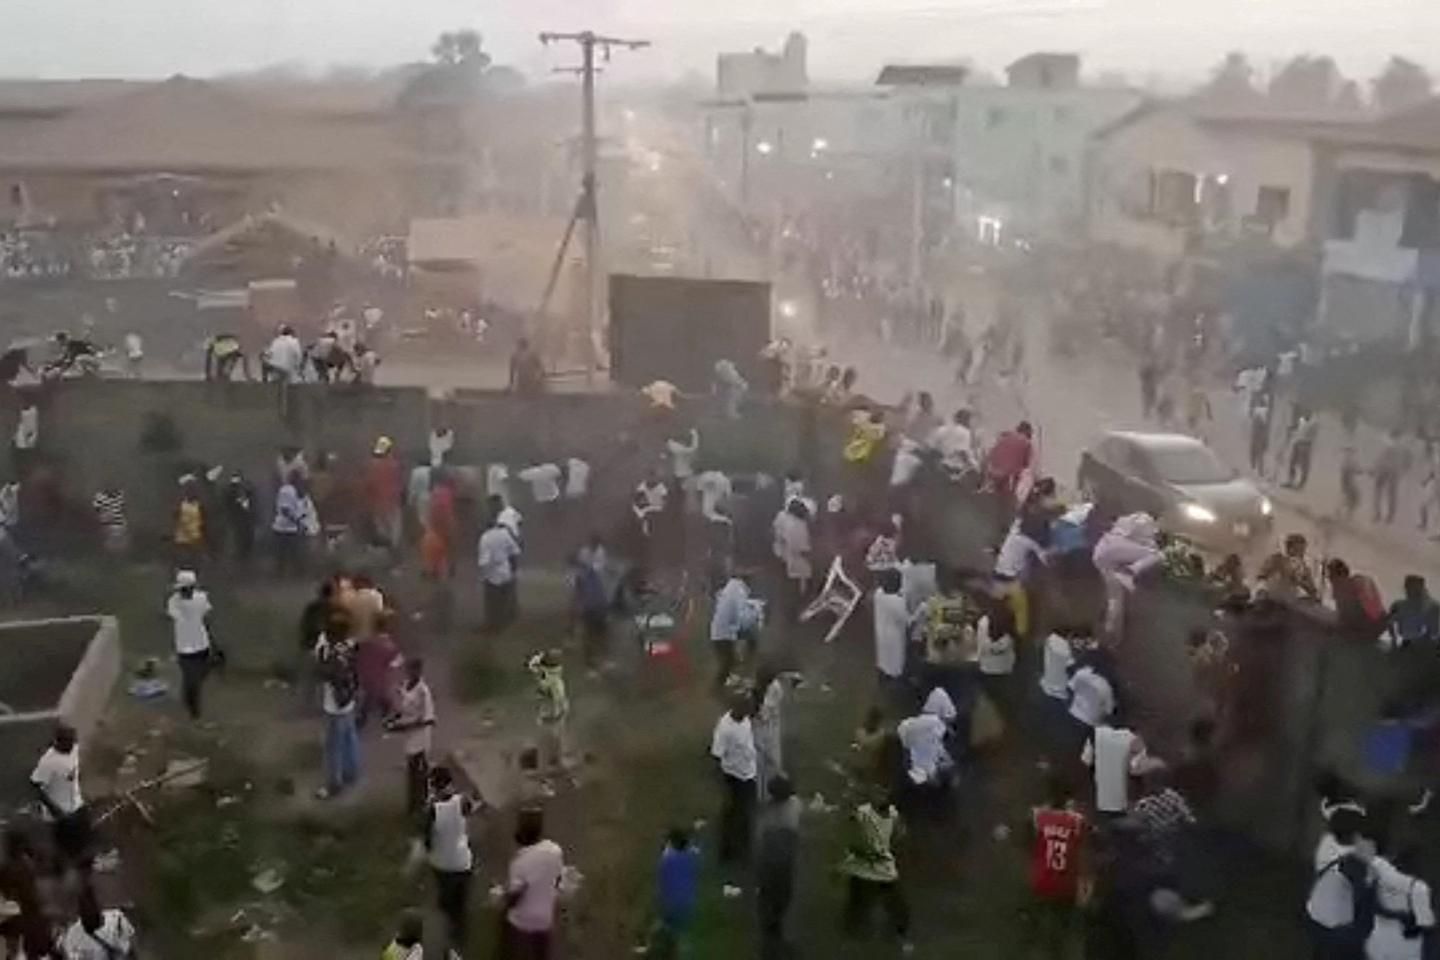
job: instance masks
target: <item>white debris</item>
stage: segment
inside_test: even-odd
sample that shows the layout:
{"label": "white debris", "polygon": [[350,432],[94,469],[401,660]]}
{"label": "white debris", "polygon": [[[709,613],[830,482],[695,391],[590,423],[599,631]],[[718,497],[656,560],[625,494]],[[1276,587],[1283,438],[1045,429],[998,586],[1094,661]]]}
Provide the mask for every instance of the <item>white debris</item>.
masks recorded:
{"label": "white debris", "polygon": [[162,779],[166,787],[172,789],[187,789],[197,787],[205,783],[208,775],[208,761],[191,757],[177,757],[167,764]]}
{"label": "white debris", "polygon": [[279,890],[286,882],[280,868],[270,867],[261,870],[252,876],[252,887],[258,892],[267,896]]}

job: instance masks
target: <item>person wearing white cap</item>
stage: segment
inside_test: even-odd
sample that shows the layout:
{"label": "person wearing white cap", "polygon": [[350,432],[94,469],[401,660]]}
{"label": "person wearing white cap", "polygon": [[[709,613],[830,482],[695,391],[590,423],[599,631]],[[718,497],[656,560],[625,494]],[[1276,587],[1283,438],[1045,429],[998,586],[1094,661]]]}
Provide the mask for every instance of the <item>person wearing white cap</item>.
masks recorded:
{"label": "person wearing white cap", "polygon": [[208,674],[213,654],[208,620],[212,607],[206,592],[198,588],[198,577],[193,570],[179,570],[176,575],[174,586],[167,602],[167,614],[172,622],[175,649],[181,675],[183,701],[192,718],[199,719],[201,712],[201,695],[203,684]]}

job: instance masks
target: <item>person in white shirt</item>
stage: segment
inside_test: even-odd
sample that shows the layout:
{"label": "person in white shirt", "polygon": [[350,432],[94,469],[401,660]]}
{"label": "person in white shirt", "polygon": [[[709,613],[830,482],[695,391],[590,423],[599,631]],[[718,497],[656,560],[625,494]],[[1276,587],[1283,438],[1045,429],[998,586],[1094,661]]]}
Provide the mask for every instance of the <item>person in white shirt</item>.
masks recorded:
{"label": "person in white shirt", "polygon": [[958,709],[950,695],[943,686],[936,686],[928,694],[922,706],[922,713],[936,716],[949,727],[953,726],[959,716]]}
{"label": "person in white shirt", "polygon": [[275,512],[271,527],[276,573],[280,576],[303,573],[308,538],[319,534],[319,519],[302,477],[298,471],[293,471],[276,492]]}
{"label": "person in white shirt", "polygon": [[130,960],[134,957],[135,929],[123,912],[116,907],[101,911],[91,884],[84,884],[81,889],[78,902],[77,918],[66,930],[60,944],[62,955],[68,960]]}
{"label": "person in white shirt", "polygon": [[813,571],[811,559],[812,545],[809,514],[804,504],[797,500],[792,500],[777,514],[772,523],[772,552],[782,565],[787,587],[784,607],[787,618],[794,619],[799,616]]}
{"label": "person in white shirt", "polygon": [[304,350],[303,346],[291,327],[284,324],[264,352],[262,360],[262,379],[268,382],[274,380],[289,384],[297,383],[301,379]]}
{"label": "person in white shirt", "polygon": [[716,688],[723,688],[733,672],[739,655],[738,646],[742,639],[753,645],[753,635],[757,625],[755,621],[755,608],[747,575],[735,570],[715,597],[710,628],[710,638],[717,660]]}
{"label": "person in white shirt", "polygon": [[39,411],[33,401],[27,399],[19,412],[13,442],[17,457],[29,456],[37,448],[39,435]]}
{"label": "person in white shirt", "polygon": [[432,468],[438,468],[445,465],[446,459],[454,446],[454,433],[452,428],[443,425],[432,428],[428,437],[429,463]]}
{"label": "person in white shirt", "polygon": [[1116,723],[1102,723],[1095,727],[1081,754],[1082,762],[1093,768],[1096,810],[1107,815],[1122,815],[1129,809],[1130,779],[1158,768],[1160,764],[1147,754],[1144,742],[1134,731]]}
{"label": "person in white shirt", "polygon": [[449,949],[452,956],[458,956],[466,941],[468,928],[468,897],[474,862],[468,835],[468,818],[476,807],[475,800],[457,791],[452,772],[447,767],[439,766],[430,771],[429,783],[431,796],[422,836],[428,854],[427,858],[436,880],[437,906],[446,922]]}
{"label": "person in white shirt", "polygon": [[591,468],[589,462],[576,457],[569,457],[566,462],[565,478],[566,476],[565,497],[569,500],[582,500],[588,497]]}
{"label": "person in white shirt", "polygon": [[534,465],[520,471],[517,475],[519,479],[529,484],[531,488],[532,498],[537,504],[547,504],[557,502],[561,496],[560,482],[562,478],[562,471],[558,465],[548,462]]}
{"label": "person in white shirt", "polygon": [[412,528],[417,531],[423,531],[429,517],[431,493],[433,485],[432,478],[441,471],[425,463],[418,463],[410,470],[406,484],[406,499],[411,511]]}
{"label": "person in white shirt", "polygon": [[338,348],[346,354],[353,356],[359,339],[359,333],[357,325],[353,319],[343,317],[336,320],[332,328],[333,335]]}
{"label": "person in white shirt", "polygon": [[1335,810],[1329,821],[1329,830],[1319,839],[1312,863],[1312,881],[1305,909],[1317,958],[1351,958],[1359,956],[1362,946],[1356,924],[1355,905],[1357,887],[1374,882],[1370,866],[1373,856],[1373,847],[1359,835],[1365,821],[1363,815],[1351,809]]}
{"label": "person in white shirt", "polygon": [[977,469],[977,459],[975,454],[974,437],[971,427],[971,412],[962,408],[954,414],[951,423],[942,425],[934,430],[927,444],[940,455],[942,465],[953,478]]}
{"label": "person in white shirt", "polygon": [[510,861],[506,886],[506,910],[501,949],[501,956],[545,958],[551,956],[551,944],[561,881],[565,867],[563,850],[557,843],[544,837],[543,812],[533,808],[520,811],[515,838],[519,848]]}
{"label": "person in white shirt", "polygon": [[712,523],[731,523],[730,517],[721,511],[733,493],[733,486],[729,477],[724,472],[712,469],[702,472],[695,480],[700,499],[700,510],[703,518]]}
{"label": "person in white shirt", "polygon": [[80,757],[75,729],[64,722],[57,724],[51,745],[40,758],[30,777],[30,781],[41,804],[45,819],[51,822],[57,854],[63,863],[84,867],[90,862],[91,831],[90,823],[80,784]]}
{"label": "person in white shirt", "polygon": [[979,658],[978,662],[981,675],[985,677],[1008,677],[1013,673],[1016,661],[1015,642],[1011,628],[1006,617],[987,614],[980,616],[975,627]]}
{"label": "person in white shirt", "polygon": [[953,704],[947,696],[943,701],[929,696],[920,713],[901,721],[896,728],[896,733],[906,753],[907,773],[911,782],[917,786],[943,786],[953,763],[944,743],[950,727],[940,715],[946,702]]}
{"label": "person in white shirt", "polygon": [[486,467],[486,497],[498,497],[507,504],[510,500],[509,489],[509,471],[507,465],[500,463],[492,463]]}
{"label": "person in white shirt", "polygon": [[168,598],[166,610],[173,627],[174,648],[181,675],[182,699],[192,719],[200,719],[202,688],[210,669],[213,653],[209,624],[209,617],[213,609],[206,591],[199,589],[196,572],[189,570],[182,570],[177,573],[174,586]]}
{"label": "person in white shirt", "polygon": [[901,591],[902,579],[899,570],[885,570],[878,573],[876,579],[878,585],[872,597],[873,623],[876,667],[883,681],[895,682],[900,680],[904,672],[910,615]]}
{"label": "person in white shirt", "polygon": [[406,664],[406,679],[400,688],[398,713],[385,724],[389,731],[403,734],[407,773],[407,811],[413,815],[421,812],[425,799],[433,728],[437,722],[433,695],[423,675],[423,660],[411,657]]}
{"label": "person in white shirt", "polygon": [[522,528],[523,524],[523,516],[520,511],[499,495],[492,494],[487,499],[487,508],[488,514],[509,531],[517,544],[523,546]]}
{"label": "person in white shirt", "polygon": [[1116,706],[1113,687],[1107,677],[1091,663],[1084,663],[1070,678],[1068,684],[1071,694],[1069,715],[1077,722],[1087,728],[1094,728],[1112,714]]}
{"label": "person in white shirt", "polygon": [[719,718],[712,736],[711,755],[718,763],[725,785],[725,797],[722,809],[720,827],[721,833],[719,857],[722,864],[743,858],[750,847],[753,817],[757,798],[758,755],[750,717],[753,705],[750,697],[737,694],[732,699],[730,709]]}
{"label": "person in white shirt", "polygon": [[1041,691],[1049,698],[1064,703],[1068,701],[1070,672],[1076,660],[1070,639],[1060,633],[1054,631],[1046,638],[1043,649],[1043,663],[1039,683]]}
{"label": "person in white shirt", "polygon": [[699,432],[691,428],[666,440],[666,451],[669,458],[671,475],[682,490],[689,490],[695,473],[695,464],[700,448]]}
{"label": "person in white shirt", "polygon": [[817,504],[814,498],[808,497],[805,480],[799,472],[791,471],[784,478],[782,488],[782,502],[787,503],[797,499],[803,502],[813,517],[817,512]]}
{"label": "person in white shirt", "polygon": [[1415,862],[1417,850],[1409,849],[1393,858],[1376,857],[1370,862],[1375,885],[1376,913],[1374,924],[1365,945],[1366,960],[1423,960],[1427,940],[1433,933],[1436,921],[1430,890],[1427,883],[1416,876]]}
{"label": "person in white shirt", "polygon": [[142,374],[144,355],[144,348],[143,341],[140,335],[131,331],[122,338],[127,362],[127,373],[133,379],[139,379]]}
{"label": "person in white shirt", "polygon": [[1018,519],[1013,523],[999,549],[993,571],[997,586],[1009,607],[1015,620],[1015,630],[1019,636],[1027,636],[1030,628],[1030,604],[1028,583],[1037,565],[1048,562],[1048,552],[1043,544],[1048,541],[1048,521],[1038,515]]}
{"label": "person in white shirt", "polygon": [[919,445],[909,438],[902,435],[896,449],[889,479],[889,485],[893,493],[909,485],[919,471],[922,464]]}
{"label": "person in white shirt", "polygon": [[478,540],[477,561],[484,594],[484,621],[487,631],[498,632],[508,626],[515,618],[518,612],[516,581],[516,565],[522,551],[513,531],[497,516]]}
{"label": "person in white shirt", "polygon": [[667,501],[669,490],[656,471],[652,470],[647,473],[646,478],[637,485],[636,492],[644,497],[647,506],[650,511],[659,513],[664,511]]}

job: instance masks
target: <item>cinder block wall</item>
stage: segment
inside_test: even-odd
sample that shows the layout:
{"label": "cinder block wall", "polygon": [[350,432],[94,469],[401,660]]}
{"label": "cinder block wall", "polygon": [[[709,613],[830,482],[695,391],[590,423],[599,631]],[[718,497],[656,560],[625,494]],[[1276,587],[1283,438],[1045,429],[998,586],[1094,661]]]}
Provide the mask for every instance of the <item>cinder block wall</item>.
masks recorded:
{"label": "cinder block wall", "polygon": [[[591,463],[597,489],[628,490],[655,462],[664,438],[682,424],[696,424],[702,435],[701,467],[779,473],[838,453],[843,427],[823,424],[809,432],[828,441],[818,445],[803,442],[805,411],[793,405],[756,402],[738,422],[720,417],[705,398],[691,401],[677,416],[658,416],[636,392],[560,393],[525,400],[503,392],[463,391],[444,402],[433,401],[422,387],[357,389],[302,384],[282,394],[278,386],[249,383],[211,384],[197,381],[100,380],[51,383],[40,396],[42,455],[58,464],[66,499],[82,512],[95,491],[113,481],[125,490],[136,535],[143,538],[169,529],[180,466],[189,463],[243,470],[260,491],[264,511],[280,446],[303,446],[313,463],[320,449],[336,453],[352,468],[364,461],[377,435],[389,435],[407,464],[424,455],[431,424],[444,421],[454,428],[457,442],[450,461],[461,466],[505,462],[515,470],[533,463],[579,457]],[[145,449],[142,438],[149,420],[168,416],[178,432],[179,449],[164,454]],[[0,428],[13,430],[16,398],[6,395]],[[839,415],[834,411],[819,411],[820,421]]]}

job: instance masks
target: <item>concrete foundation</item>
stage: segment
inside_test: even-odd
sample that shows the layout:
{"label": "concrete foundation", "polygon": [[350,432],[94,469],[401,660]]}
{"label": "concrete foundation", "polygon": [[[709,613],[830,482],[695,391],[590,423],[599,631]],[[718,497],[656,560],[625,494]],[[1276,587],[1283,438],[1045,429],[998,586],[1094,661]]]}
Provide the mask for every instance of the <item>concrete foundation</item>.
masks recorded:
{"label": "concrete foundation", "polygon": [[55,725],[63,719],[78,730],[82,745],[105,711],[110,693],[122,668],[118,624],[114,617],[83,616],[0,624],[0,811],[25,802],[29,795],[28,779],[35,763],[51,739]]}

